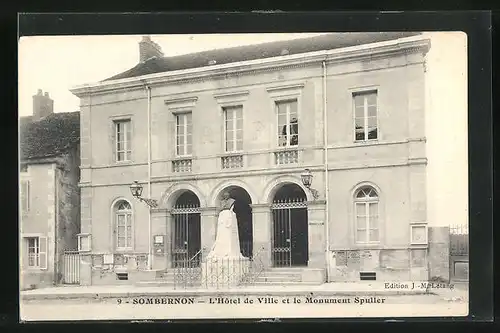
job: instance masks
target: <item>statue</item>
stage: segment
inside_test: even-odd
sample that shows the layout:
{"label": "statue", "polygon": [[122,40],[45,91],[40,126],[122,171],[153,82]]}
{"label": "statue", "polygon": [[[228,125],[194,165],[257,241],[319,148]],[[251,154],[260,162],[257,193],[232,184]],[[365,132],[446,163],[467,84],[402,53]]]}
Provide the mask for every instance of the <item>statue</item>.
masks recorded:
{"label": "statue", "polygon": [[215,241],[209,253],[202,264],[202,269],[204,284],[208,287],[226,287],[238,285],[243,277],[249,271],[249,260],[241,254],[240,249],[238,226],[236,215],[233,211],[235,200],[231,198],[228,192],[225,192],[221,201],[221,207],[218,216]]}
{"label": "statue", "polygon": [[231,198],[228,192],[224,192],[221,202],[221,209],[219,213],[216,231],[216,238],[211,250],[207,257],[208,258],[244,258],[241,254],[240,249],[238,226],[236,214],[233,212],[235,200]]}

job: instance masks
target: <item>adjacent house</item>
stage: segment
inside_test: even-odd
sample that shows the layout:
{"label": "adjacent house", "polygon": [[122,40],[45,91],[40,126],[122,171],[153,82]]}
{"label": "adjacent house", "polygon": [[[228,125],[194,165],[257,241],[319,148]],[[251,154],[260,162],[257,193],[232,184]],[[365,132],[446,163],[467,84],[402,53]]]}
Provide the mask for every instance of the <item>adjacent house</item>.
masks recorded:
{"label": "adjacent house", "polygon": [[[258,258],[264,265],[266,282],[279,272],[289,272],[294,281],[321,283],[326,281],[391,280],[426,280],[428,276],[428,252],[426,195],[425,57],[431,43],[418,33],[334,33],[307,38],[214,50],[165,58],[157,43],[145,36],[139,43],[139,62],[134,68],[101,82],[74,88],[72,92],[81,99],[81,210],[82,232],[85,236],[87,272],[81,278],[81,284],[109,284],[154,279],[158,272],[168,273],[187,260],[202,261],[214,242],[218,207],[223,193],[228,192],[235,199],[242,255]],[[131,196],[130,185],[135,181],[144,187],[144,196],[158,201],[158,207],[150,207]],[[303,174],[312,177],[312,184],[302,181]],[[125,273],[129,281],[121,281]]]}
{"label": "adjacent house", "polygon": [[48,94],[40,90],[33,98],[33,116],[20,117],[20,199],[19,203],[20,219],[20,266],[21,288],[49,286],[63,282],[63,256],[65,250],[77,250],[77,235],[80,231],[80,191],[78,187],[80,156],[79,146],[80,138],[80,112],[53,113],[53,101]]}

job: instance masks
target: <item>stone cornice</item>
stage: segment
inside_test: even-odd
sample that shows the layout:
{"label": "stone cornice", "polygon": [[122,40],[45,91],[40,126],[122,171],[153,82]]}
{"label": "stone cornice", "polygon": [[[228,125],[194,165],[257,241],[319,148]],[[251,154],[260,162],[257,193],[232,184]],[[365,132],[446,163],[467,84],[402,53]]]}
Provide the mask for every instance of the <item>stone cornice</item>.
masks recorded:
{"label": "stone cornice", "polygon": [[330,62],[353,61],[365,58],[372,59],[377,56],[383,57],[398,54],[421,53],[426,54],[430,47],[430,40],[421,36],[382,42],[374,43],[331,50],[312,52],[261,59],[182,70],[151,74],[138,77],[108,81],[75,87],[69,90],[76,96],[81,97],[91,94],[109,92],[117,90],[139,88],[148,85],[166,84],[191,80],[201,80],[208,78],[226,77],[234,74],[239,75],[246,73],[254,73],[258,71],[274,70],[286,67],[300,67],[323,61]]}

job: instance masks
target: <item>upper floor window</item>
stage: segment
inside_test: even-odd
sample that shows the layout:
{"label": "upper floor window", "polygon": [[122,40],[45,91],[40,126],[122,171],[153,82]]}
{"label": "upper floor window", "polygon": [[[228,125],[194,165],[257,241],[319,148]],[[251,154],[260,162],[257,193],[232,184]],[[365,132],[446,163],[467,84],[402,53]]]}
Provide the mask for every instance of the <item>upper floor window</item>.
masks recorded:
{"label": "upper floor window", "polygon": [[127,161],[131,160],[131,120],[120,120],[114,122],[115,130],[115,160],[118,162]]}
{"label": "upper floor window", "polygon": [[121,200],[115,204],[114,209],[115,222],[116,248],[119,249],[132,249],[132,209],[130,203],[124,200]]}
{"label": "upper floor window", "polygon": [[176,115],[176,152],[177,156],[188,156],[192,154],[192,113],[184,113]]}
{"label": "upper floor window", "polygon": [[22,212],[28,212],[30,209],[30,182],[27,180],[21,180],[20,185],[20,204]]}
{"label": "upper floor window", "polygon": [[360,141],[375,140],[378,138],[377,117],[377,91],[371,91],[369,92],[357,93],[353,94],[354,102],[355,133],[355,141]]}
{"label": "upper floor window", "polygon": [[356,233],[356,243],[373,243],[379,241],[379,212],[378,214],[379,198],[377,192],[372,186],[364,186],[356,191],[354,201],[355,201]]}
{"label": "upper floor window", "polygon": [[27,257],[27,266],[30,268],[36,268],[45,269],[47,266],[47,237],[26,237],[25,242]]}
{"label": "upper floor window", "polygon": [[284,101],[276,102],[277,113],[278,119],[278,140],[279,146],[283,146],[288,147],[293,146],[297,146],[299,142],[298,123],[298,105],[297,100],[290,100]]}
{"label": "upper floor window", "polygon": [[225,129],[225,152],[235,152],[243,150],[243,110],[242,106],[235,106],[231,107],[224,107]]}

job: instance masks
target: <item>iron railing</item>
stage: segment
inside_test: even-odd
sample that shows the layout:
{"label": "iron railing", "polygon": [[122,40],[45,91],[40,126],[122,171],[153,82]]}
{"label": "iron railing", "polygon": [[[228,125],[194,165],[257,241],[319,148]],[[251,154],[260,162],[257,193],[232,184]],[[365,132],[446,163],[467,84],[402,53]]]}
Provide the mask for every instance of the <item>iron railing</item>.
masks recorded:
{"label": "iron railing", "polygon": [[468,225],[455,225],[450,227],[450,255],[455,256],[467,256],[469,253],[469,234]]}
{"label": "iron railing", "polygon": [[213,288],[218,289],[236,288],[254,283],[264,270],[264,266],[262,256],[264,252],[264,248],[262,248],[250,257],[231,259],[223,259],[213,260],[203,257],[207,252],[205,248],[201,250],[188,260],[180,260],[173,265],[174,285],[174,289],[202,288],[203,289]]}

